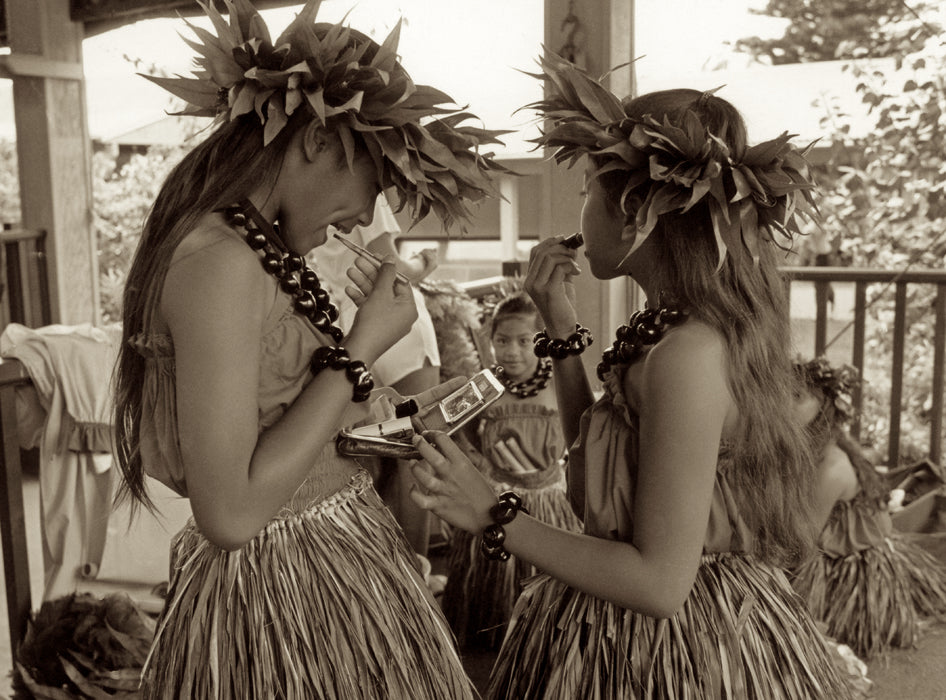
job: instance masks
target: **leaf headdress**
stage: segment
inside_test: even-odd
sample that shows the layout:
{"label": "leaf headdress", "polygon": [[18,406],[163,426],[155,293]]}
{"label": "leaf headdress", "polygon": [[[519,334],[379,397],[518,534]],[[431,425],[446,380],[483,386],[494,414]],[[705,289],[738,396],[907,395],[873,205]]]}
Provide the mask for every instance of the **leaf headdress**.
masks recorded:
{"label": "leaf headdress", "polygon": [[383,185],[397,188],[399,211],[407,204],[415,223],[433,211],[446,226],[469,219],[469,203],[496,193],[490,177],[496,171],[508,172],[488,154],[478,152],[481,145],[495,143],[502,132],[461,124],[476,115],[446,106],[456,104],[447,94],[428,86],[414,84],[397,59],[400,22],[380,46],[362,33],[341,24],[315,23],[321,0],[309,0],[274,43],[264,22],[249,0],[225,0],[229,21],[214,7],[213,0],[198,2],[212,23],[215,33],[187,23],[198,39],[185,41],[198,52],[192,77],[144,76],[188,103],[178,114],[208,116],[224,122],[254,112],[263,126],[264,145],[270,143],[297,110],[306,108],[325,126],[338,132],[350,164],[355,152],[355,133],[359,134],[372,157]]}
{"label": "leaf headdress", "polygon": [[809,389],[820,389],[824,395],[826,405],[833,406],[840,422],[850,421],[855,416],[853,394],[862,383],[857,369],[850,365],[844,363],[834,367],[825,356],[820,356],[807,361],[797,360],[794,365],[796,374],[805,384]]}
{"label": "leaf headdress", "polygon": [[719,257],[717,265],[722,266],[728,251],[742,244],[755,262],[763,235],[776,244],[790,245],[793,233],[799,233],[798,215],[814,219],[817,212],[813,197],[814,185],[805,155],[811,146],[799,151],[789,141],[793,137],[786,132],[776,138],[746,149],[742,155],[734,154],[726,143],[704,125],[695,110],[687,110],[680,124],[665,118],[661,121],[647,115],[639,119],[628,116],[620,100],[595,79],[570,62],[550,52],[539,60],[543,73],[530,75],[547,83],[545,98],[524,108],[536,110],[548,123],[534,143],[554,149],[553,158],[569,167],[586,154],[598,165],[595,176],[612,171],[627,171],[627,181],[620,198],[621,210],[628,213],[630,198],[640,202],[633,220],[624,227],[623,238],[634,240],[632,252],[651,234],[660,216],[670,212],[685,212],[703,200],[707,203],[715,235]]}

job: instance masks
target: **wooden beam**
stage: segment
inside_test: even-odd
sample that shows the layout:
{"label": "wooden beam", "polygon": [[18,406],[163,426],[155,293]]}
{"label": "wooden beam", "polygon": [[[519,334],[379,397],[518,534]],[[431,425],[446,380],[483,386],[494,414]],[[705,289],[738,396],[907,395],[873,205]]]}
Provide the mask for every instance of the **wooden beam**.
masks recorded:
{"label": "wooden beam", "polygon": [[28,54],[7,54],[0,56],[0,78],[12,79],[16,77],[27,77],[50,78],[69,80],[84,80],[82,64],[74,62],[50,60],[41,56]]}
{"label": "wooden beam", "polygon": [[32,608],[25,514],[23,499],[22,472],[16,410],[17,406],[16,393],[18,386],[27,385],[30,380],[26,369],[17,359],[0,360],[0,464],[0,537],[2,543],[5,584],[11,651],[15,659],[19,645],[25,637]]}
{"label": "wooden beam", "polygon": [[70,17],[73,22],[83,23],[111,19],[129,18],[129,22],[148,13],[162,13],[170,14],[179,12],[194,11],[200,12],[200,6],[193,0],[70,0]]}
{"label": "wooden beam", "polygon": [[[158,18],[203,16],[204,12],[195,0],[70,0],[70,15],[73,21],[84,24],[85,37],[92,36],[139,21]],[[254,0],[253,4],[259,10],[264,10],[305,4],[296,0]],[[226,13],[222,2],[215,3],[221,11]]]}
{"label": "wooden beam", "polygon": [[[82,25],[85,37],[92,36],[142,20],[169,17],[202,15],[203,12],[195,0],[71,0],[69,10],[71,20]],[[254,5],[261,10],[304,4],[296,0],[255,0]],[[4,3],[0,0],[0,48],[9,46],[7,14]]]}

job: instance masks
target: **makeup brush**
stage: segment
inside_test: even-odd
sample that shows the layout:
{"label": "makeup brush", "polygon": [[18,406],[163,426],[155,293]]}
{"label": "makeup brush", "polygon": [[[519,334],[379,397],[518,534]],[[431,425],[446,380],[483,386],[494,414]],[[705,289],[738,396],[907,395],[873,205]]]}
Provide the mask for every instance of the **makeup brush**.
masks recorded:
{"label": "makeup brush", "polygon": [[[363,258],[367,259],[375,264],[379,268],[383,264],[383,260],[373,253],[349,240],[345,237],[335,232],[334,237],[351,250]],[[410,279],[400,272],[396,272],[396,278],[400,281],[406,284],[410,284]]]}

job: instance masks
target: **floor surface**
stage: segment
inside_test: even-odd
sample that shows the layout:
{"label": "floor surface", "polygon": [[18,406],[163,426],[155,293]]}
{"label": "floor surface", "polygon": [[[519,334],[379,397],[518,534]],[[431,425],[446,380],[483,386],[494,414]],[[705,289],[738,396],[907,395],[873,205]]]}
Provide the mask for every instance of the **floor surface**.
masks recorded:
{"label": "floor surface", "polygon": [[[915,649],[893,651],[884,659],[877,660],[869,664],[868,674],[874,684],[873,695],[874,700],[946,700],[946,624],[931,624],[925,631]],[[24,498],[28,521],[29,556],[31,565],[32,593],[34,604],[42,598],[42,580],[38,565],[41,561],[38,510],[38,487],[35,479],[28,479],[24,485]],[[0,700],[8,698],[11,693],[9,679],[12,667],[8,628],[5,610],[6,601],[5,592],[0,585],[0,603],[3,607],[3,613],[0,617]],[[491,654],[477,653],[464,655],[464,663],[471,678],[480,689],[484,688],[493,659]],[[922,537],[923,544],[946,562],[946,532]],[[102,590],[125,589],[134,596],[147,595],[139,587],[112,583],[100,585]],[[443,573],[445,565],[443,557],[434,555],[432,559],[434,573]]]}

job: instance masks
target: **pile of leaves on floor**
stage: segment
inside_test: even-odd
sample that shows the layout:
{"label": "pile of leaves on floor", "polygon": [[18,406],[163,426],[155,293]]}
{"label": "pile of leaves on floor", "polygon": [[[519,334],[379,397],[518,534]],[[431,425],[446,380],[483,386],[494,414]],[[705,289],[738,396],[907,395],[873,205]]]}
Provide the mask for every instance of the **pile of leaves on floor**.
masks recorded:
{"label": "pile of leaves on floor", "polygon": [[103,598],[87,593],[77,593],[45,602],[30,621],[26,637],[18,650],[14,675],[14,700],[25,700],[29,698],[58,700],[118,698],[124,699],[137,698],[142,667],[147,656],[154,633],[154,620],[137,606],[126,593],[112,593]]}

